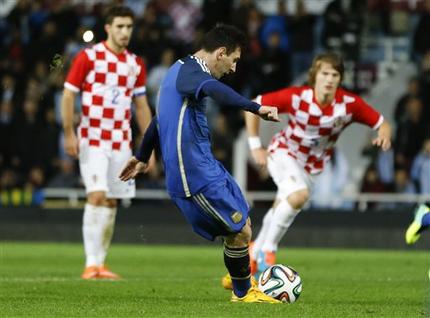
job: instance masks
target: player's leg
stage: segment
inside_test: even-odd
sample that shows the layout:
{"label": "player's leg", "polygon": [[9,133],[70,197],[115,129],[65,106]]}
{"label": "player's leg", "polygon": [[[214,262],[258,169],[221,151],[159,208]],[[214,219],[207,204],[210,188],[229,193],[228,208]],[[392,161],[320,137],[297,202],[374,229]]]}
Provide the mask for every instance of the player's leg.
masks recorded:
{"label": "player's leg", "polygon": [[119,275],[111,271],[106,264],[106,259],[111,243],[114,231],[117,211],[117,199],[131,198],[135,196],[135,183],[133,179],[128,182],[122,182],[118,177],[121,170],[131,155],[131,151],[126,151],[114,151],[110,154],[108,162],[109,161],[107,179],[108,189],[105,207],[101,216],[100,217],[102,242],[98,255],[99,273],[98,278],[116,279],[120,278]]}
{"label": "player's leg", "polygon": [[256,302],[278,302],[251,286],[250,276],[248,246],[251,234],[250,225],[248,218],[249,207],[240,190],[236,183],[227,175],[225,179],[217,185],[213,185],[204,191],[189,198],[172,197],[172,199],[188,221],[192,226],[194,231],[201,236],[212,241],[218,236],[222,236],[225,238],[224,249],[224,260],[232,281],[232,286],[235,290],[233,301]]}
{"label": "player's leg", "polygon": [[249,261],[248,245],[251,237],[251,224],[249,218],[239,233],[232,234],[225,237],[224,246],[224,263],[229,272],[233,285],[233,289],[231,301],[236,302],[263,303],[279,303],[281,302],[268,296],[259,290],[256,286],[252,286],[251,281],[251,275]]}
{"label": "player's leg", "polygon": [[303,206],[307,201],[309,197],[309,191],[306,189],[302,189],[291,194],[285,199],[277,200],[274,205],[274,209],[272,221],[270,224],[266,238],[262,247],[262,251],[257,258],[258,262],[258,271],[263,271],[268,267],[276,263],[276,254],[278,247],[280,241],[287,231]]}
{"label": "player's leg", "polygon": [[119,276],[109,271],[104,265],[104,261],[107,253],[107,249],[111,239],[116,211],[116,200],[106,199],[106,193],[101,191],[88,193],[88,202],[86,206],[84,214],[83,227],[84,244],[86,255],[86,268],[85,273],[95,268],[97,269],[97,275],[89,278],[106,278],[117,279]]}
{"label": "player's leg", "polygon": [[260,230],[256,238],[250,247],[250,257],[251,273],[252,275],[256,274],[257,270],[257,259],[268,233],[273,216],[273,207],[271,207],[266,213],[263,219],[262,225]]}
{"label": "player's leg", "polygon": [[85,265],[85,269],[82,278],[87,279],[96,278],[98,275],[98,269],[99,265],[98,256],[102,247],[102,226],[100,220],[102,217],[106,202],[107,182],[108,159],[100,149],[95,148],[91,148],[85,145],[81,145],[79,155],[79,163],[81,175],[87,192],[87,202],[84,209],[82,231],[86,258]]}
{"label": "player's leg", "polygon": [[250,219],[248,218],[247,222],[240,232],[225,236],[224,243],[224,263],[230,275],[232,282],[234,294],[239,297],[243,297],[251,287],[250,277],[251,277],[249,261],[249,243],[251,236],[251,230]]}
{"label": "player's leg", "polygon": [[415,216],[413,222],[409,226],[406,232],[405,237],[407,244],[413,244],[420,238],[421,232],[425,230],[430,227],[430,208],[424,204],[420,204],[415,211]]}
{"label": "player's leg", "polygon": [[284,154],[274,154],[269,158],[268,165],[269,171],[274,181],[278,188],[277,197],[273,206],[273,211],[267,231],[257,257],[257,265],[258,271],[262,271],[271,265],[276,264],[276,254],[278,247],[280,241],[293,222],[299,212],[309,198],[309,189],[312,185],[312,178],[298,165],[294,159]]}

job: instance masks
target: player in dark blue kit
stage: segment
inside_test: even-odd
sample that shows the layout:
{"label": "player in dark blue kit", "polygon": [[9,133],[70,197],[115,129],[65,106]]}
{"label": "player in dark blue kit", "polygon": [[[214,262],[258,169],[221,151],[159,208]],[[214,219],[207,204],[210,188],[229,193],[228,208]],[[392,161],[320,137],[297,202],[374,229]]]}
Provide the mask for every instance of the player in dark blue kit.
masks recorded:
{"label": "player in dark blue kit", "polygon": [[243,97],[230,88],[217,80],[226,74],[234,72],[245,42],[245,37],[238,29],[227,25],[218,25],[208,32],[202,40],[201,49],[194,54],[179,60],[171,66],[161,85],[156,115],[145,133],[140,152],[136,157],[131,158],[121,173],[120,179],[124,181],[134,178],[141,172],[146,172],[151,151],[159,144],[165,169],[167,191],[196,233],[209,240],[213,240],[218,236],[224,237],[224,261],[232,280],[233,286],[232,301],[278,303],[278,301],[262,293],[251,281],[248,247],[251,236],[251,227],[248,215],[249,207],[239,187],[220,162],[215,159],[211,151],[210,136],[205,112],[206,106],[205,97],[210,96],[218,102],[231,107],[252,112],[267,120],[278,121],[277,108],[262,106]]}

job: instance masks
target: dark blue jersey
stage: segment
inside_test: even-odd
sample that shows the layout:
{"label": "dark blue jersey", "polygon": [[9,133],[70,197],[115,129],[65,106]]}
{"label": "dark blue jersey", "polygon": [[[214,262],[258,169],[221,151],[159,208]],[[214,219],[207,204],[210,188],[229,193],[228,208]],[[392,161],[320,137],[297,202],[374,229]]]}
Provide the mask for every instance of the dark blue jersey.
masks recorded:
{"label": "dark blue jersey", "polygon": [[200,192],[210,186],[223,181],[227,172],[223,166],[216,160],[211,152],[210,135],[205,112],[206,106],[205,97],[210,96],[221,103],[250,111],[257,112],[260,106],[246,99],[215,79],[211,74],[204,61],[194,56],[188,56],[172,65],[166,75],[160,87],[159,98],[157,109],[158,131],[159,143],[165,169],[167,191],[171,196],[180,197],[189,197]]}

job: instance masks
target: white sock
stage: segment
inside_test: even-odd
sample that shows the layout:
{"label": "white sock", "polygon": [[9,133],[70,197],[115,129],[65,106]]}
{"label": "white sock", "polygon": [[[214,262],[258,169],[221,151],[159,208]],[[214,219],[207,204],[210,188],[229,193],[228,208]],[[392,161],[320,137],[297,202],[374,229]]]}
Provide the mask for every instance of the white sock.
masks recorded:
{"label": "white sock", "polygon": [[83,226],[82,226],[84,246],[86,257],[86,267],[91,266],[98,266],[99,264],[97,258],[97,256],[102,245],[100,228],[98,218],[100,211],[103,207],[97,206],[87,203],[85,206],[83,217]]}
{"label": "white sock", "polygon": [[99,222],[101,229],[101,239],[102,241],[101,248],[98,253],[97,260],[99,265],[103,265],[110,246],[114,230],[117,208],[102,207],[100,215]]}
{"label": "white sock", "polygon": [[277,207],[273,209],[274,211],[266,237],[262,246],[262,250],[268,252],[276,252],[278,248],[278,244],[290,226],[293,222],[296,216],[300,210],[296,210],[291,207],[287,200],[281,200]]}
{"label": "white sock", "polygon": [[263,219],[262,226],[259,232],[258,233],[257,237],[254,241],[251,258],[255,260],[257,259],[259,251],[260,251],[265,240],[272,220],[273,214],[273,210],[271,207],[266,213]]}

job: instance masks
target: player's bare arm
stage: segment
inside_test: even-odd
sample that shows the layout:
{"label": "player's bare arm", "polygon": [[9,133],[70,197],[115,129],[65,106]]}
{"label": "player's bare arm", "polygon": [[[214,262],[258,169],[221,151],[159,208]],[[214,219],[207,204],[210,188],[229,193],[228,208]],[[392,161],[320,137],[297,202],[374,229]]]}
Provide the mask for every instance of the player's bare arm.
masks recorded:
{"label": "player's bare arm", "polygon": [[259,133],[260,117],[254,114],[249,112],[245,112],[245,116],[246,128],[247,129],[249,146],[251,151],[252,157],[256,164],[261,168],[265,168],[267,165],[267,151],[262,147],[261,142],[259,137]]}
{"label": "player's bare arm", "polygon": [[[136,107],[136,118],[139,128],[140,132],[140,136],[143,136],[150,123],[152,118],[152,114],[150,109],[146,95],[141,95],[134,98],[134,102]],[[148,170],[156,164],[155,161],[155,157],[154,152],[151,156],[150,160],[148,162]]]}
{"label": "player's bare arm", "polygon": [[72,157],[77,158],[79,153],[78,140],[74,128],[74,106],[76,95],[77,94],[66,88],[65,88],[63,92],[61,107],[62,122],[64,131],[64,146],[66,153]]}
{"label": "player's bare arm", "polygon": [[373,140],[372,144],[382,148],[383,151],[387,151],[391,146],[391,127],[389,123],[385,121],[384,121],[381,125],[378,130],[378,136]]}
{"label": "player's bare arm", "polygon": [[148,103],[146,95],[141,95],[134,98],[134,102],[136,107],[136,119],[140,130],[140,134],[143,135],[150,123],[152,118],[152,114]]}

